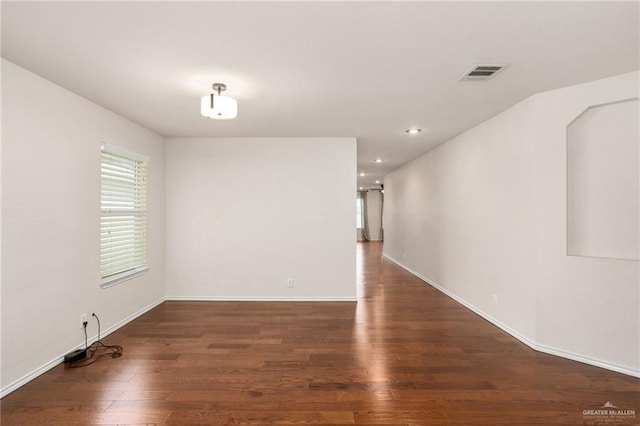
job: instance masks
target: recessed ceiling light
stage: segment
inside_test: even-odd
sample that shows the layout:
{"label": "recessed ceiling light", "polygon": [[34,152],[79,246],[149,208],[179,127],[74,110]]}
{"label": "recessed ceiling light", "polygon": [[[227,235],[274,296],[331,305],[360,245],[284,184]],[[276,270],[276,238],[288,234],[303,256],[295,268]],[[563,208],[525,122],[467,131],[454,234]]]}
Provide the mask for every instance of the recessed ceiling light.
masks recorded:
{"label": "recessed ceiling light", "polygon": [[373,161],[376,163],[381,163],[385,161],[385,160],[381,158],[378,158]]}
{"label": "recessed ceiling light", "polygon": [[365,174],[366,173],[362,172],[358,175],[361,176],[365,176]]}
{"label": "recessed ceiling light", "polygon": [[380,181],[378,180],[375,181],[376,184],[380,184]]}
{"label": "recessed ceiling light", "polygon": [[359,190],[363,190],[363,187],[359,187]]}
{"label": "recessed ceiling light", "polygon": [[404,131],[409,134],[417,134],[421,132],[422,130],[423,129],[415,128],[411,128]]}

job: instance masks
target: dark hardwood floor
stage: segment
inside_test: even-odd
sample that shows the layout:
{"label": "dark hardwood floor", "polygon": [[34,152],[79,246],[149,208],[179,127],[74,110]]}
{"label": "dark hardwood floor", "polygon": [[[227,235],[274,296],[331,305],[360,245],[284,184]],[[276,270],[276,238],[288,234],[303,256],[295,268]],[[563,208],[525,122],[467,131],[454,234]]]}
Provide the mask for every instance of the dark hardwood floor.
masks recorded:
{"label": "dark hardwood floor", "polygon": [[[564,359],[535,352],[381,256],[381,243],[358,244],[359,303],[166,302],[106,338],[104,343],[124,346],[122,358],[105,358],[85,368],[67,369],[60,365],[4,398],[0,403],[2,425],[200,425],[247,424],[489,425],[634,424],[640,420],[640,380]],[[583,410],[598,409],[609,401],[619,408],[639,411],[635,419],[585,416]]]}

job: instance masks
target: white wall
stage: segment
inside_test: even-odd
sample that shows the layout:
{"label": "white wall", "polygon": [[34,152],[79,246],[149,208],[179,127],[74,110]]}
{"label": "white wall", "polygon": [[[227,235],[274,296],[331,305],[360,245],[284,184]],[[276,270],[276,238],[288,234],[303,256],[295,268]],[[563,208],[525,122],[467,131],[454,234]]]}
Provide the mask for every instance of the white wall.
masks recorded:
{"label": "white wall", "polygon": [[[2,59],[2,384],[2,389],[6,393],[36,374],[60,361],[63,354],[84,342],[79,315],[94,312],[101,318],[103,332],[122,323],[164,298],[164,139],[159,136],[7,61]],[[102,141],[150,156],[148,195],[148,255],[149,273],[106,289],[100,288],[99,247],[100,213],[100,145]],[[89,338],[97,333],[95,323],[90,320]]]}
{"label": "white wall", "polygon": [[[356,184],[356,138],[227,138],[223,139],[167,139],[166,182],[167,247],[166,254],[167,298],[172,299],[241,300],[355,300],[355,243],[353,239],[355,220],[353,195]],[[287,288],[288,279],[294,279],[294,288]]]}
{"label": "white wall", "polygon": [[[567,189],[566,126],[588,107],[638,96],[638,72],[540,94],[528,99],[429,152],[385,177],[385,254],[535,348],[634,375],[640,375],[640,290],[640,269],[637,261],[567,256]],[[497,296],[497,306],[492,305],[492,294]]]}
{"label": "white wall", "polygon": [[[640,321],[638,321],[640,308],[640,261],[567,256],[567,169],[566,126],[589,107],[623,100],[640,96],[640,73],[636,72],[536,95],[536,175],[538,255],[537,318],[537,343],[543,347],[582,357],[640,374]],[[614,137],[609,143],[615,143]]]}

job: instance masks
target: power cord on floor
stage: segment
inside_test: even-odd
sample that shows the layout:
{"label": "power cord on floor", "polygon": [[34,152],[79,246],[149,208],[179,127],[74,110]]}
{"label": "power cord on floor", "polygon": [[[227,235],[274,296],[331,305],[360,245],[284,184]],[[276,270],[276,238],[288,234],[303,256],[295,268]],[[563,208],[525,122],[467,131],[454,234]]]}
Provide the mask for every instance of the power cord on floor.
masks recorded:
{"label": "power cord on floor", "polygon": [[94,313],[91,315],[96,319],[98,327],[98,333],[97,340],[89,346],[87,346],[87,322],[83,322],[85,337],[86,358],[70,363],[66,364],[68,367],[73,368],[83,367],[91,364],[103,357],[109,355],[113,358],[121,357],[123,353],[123,347],[119,345],[106,345],[102,343],[100,333],[101,335],[101,327],[99,317]]}

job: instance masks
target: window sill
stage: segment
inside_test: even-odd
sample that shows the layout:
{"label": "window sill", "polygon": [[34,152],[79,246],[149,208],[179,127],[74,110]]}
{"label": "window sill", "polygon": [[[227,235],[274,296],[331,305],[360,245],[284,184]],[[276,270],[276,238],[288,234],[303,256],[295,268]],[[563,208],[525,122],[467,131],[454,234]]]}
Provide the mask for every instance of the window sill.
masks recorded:
{"label": "window sill", "polygon": [[128,271],[112,276],[107,277],[102,279],[100,285],[101,288],[107,288],[116,285],[134,278],[144,274],[150,269],[146,266],[142,266],[132,270]]}

